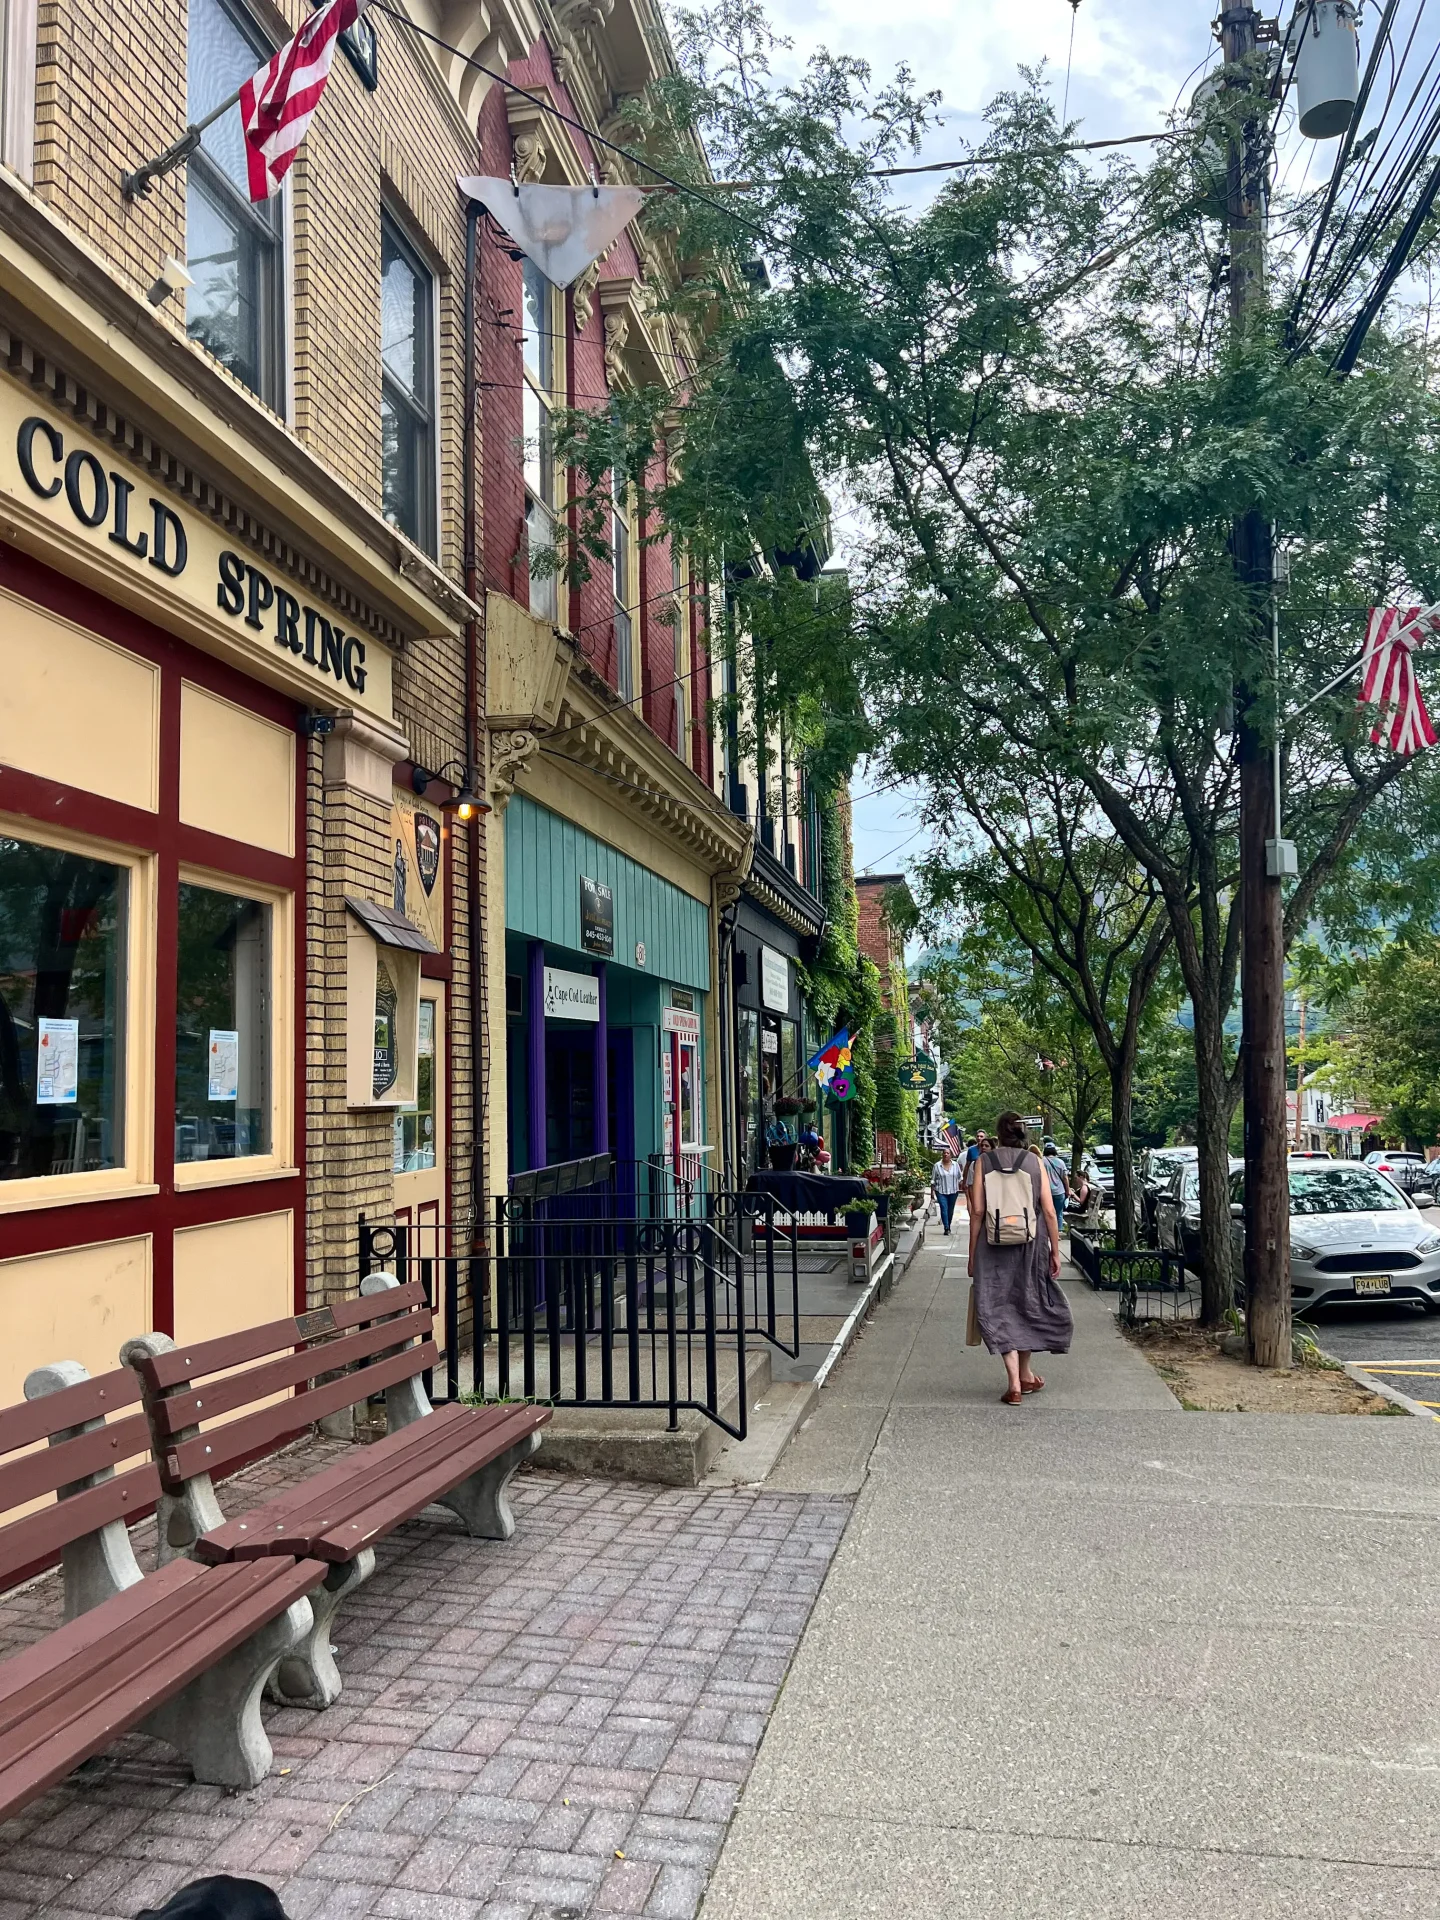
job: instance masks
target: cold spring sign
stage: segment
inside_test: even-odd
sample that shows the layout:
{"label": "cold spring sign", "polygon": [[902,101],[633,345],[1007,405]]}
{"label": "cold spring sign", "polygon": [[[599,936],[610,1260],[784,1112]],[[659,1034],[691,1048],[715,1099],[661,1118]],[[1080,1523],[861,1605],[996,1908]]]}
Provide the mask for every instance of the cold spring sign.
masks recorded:
{"label": "cold spring sign", "polygon": [[0,518],[11,536],[102,592],[300,699],[326,706],[354,707],[391,717],[391,658],[384,644],[348,629],[336,616],[293,591],[289,578],[206,516],[178,499],[152,474],[68,418],[36,407],[35,398],[6,384],[0,390],[0,430],[8,457],[0,469]]}

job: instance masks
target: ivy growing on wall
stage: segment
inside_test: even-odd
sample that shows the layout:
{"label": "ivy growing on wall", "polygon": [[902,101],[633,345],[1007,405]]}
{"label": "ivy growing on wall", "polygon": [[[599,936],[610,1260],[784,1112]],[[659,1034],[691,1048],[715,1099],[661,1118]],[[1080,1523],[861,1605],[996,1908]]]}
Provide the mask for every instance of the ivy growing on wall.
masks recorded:
{"label": "ivy growing on wall", "polygon": [[852,1168],[863,1169],[873,1163],[876,1093],[875,1023],[882,1011],[879,969],[861,953],[858,941],[858,903],[854,883],[848,831],[848,799],[840,788],[817,792],[821,856],[821,900],[828,925],[813,963],[801,966],[802,987],[822,1042],[844,1025],[850,1028],[853,1052],[850,1070],[856,1091],[847,1105],[848,1157]]}

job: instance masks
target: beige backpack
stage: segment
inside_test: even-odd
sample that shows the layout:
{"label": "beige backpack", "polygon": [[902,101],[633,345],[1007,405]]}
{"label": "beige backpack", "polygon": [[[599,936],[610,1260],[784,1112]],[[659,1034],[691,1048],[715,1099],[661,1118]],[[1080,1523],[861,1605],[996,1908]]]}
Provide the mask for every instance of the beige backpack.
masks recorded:
{"label": "beige backpack", "polygon": [[1035,1200],[1032,1178],[1025,1166],[1026,1154],[1014,1168],[1005,1169],[992,1153],[982,1162],[984,1207],[987,1241],[993,1246],[1011,1246],[1029,1243],[1036,1238]]}

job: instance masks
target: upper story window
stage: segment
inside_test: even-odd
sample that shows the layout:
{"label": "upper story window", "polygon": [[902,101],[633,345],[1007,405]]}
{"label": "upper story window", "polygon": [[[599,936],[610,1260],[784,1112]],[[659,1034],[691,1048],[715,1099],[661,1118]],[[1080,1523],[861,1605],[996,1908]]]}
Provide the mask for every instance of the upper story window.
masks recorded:
{"label": "upper story window", "polygon": [[557,401],[559,357],[555,350],[558,338],[556,289],[528,257],[523,263],[522,359],[523,365],[522,422],[526,495],[527,549],[531,560],[530,611],[553,622],[557,617],[557,582],[552,562],[536,564],[537,558],[553,551],[557,490],[552,413]]}
{"label": "upper story window", "polygon": [[673,680],[676,750],[680,758],[689,764],[691,747],[687,696],[689,653],[689,605],[687,567],[685,559],[672,544],[671,559],[674,623]]}
{"label": "upper story window", "polygon": [[38,38],[38,0],[0,0],[0,162],[28,181],[33,178],[36,66]]}
{"label": "upper story window", "polygon": [[612,519],[611,538],[613,569],[614,622],[617,669],[617,689],[622,700],[628,702],[634,698],[634,610],[637,597],[633,579],[635,558],[631,522],[631,506],[623,474],[617,470],[612,473]]}
{"label": "upper story window", "polygon": [[382,214],[381,300],[381,360],[382,494],[385,517],[428,553],[436,551],[436,511],[434,299],[434,280],[388,217]]}
{"label": "upper story window", "polygon": [[[257,206],[249,201],[240,113],[237,105],[207,129],[187,168],[187,265],[195,283],[187,291],[187,331],[276,412],[282,410],[283,274],[280,197]],[[190,0],[186,115],[192,123],[203,118],[241,84],[272,51],[247,19],[224,0]]]}

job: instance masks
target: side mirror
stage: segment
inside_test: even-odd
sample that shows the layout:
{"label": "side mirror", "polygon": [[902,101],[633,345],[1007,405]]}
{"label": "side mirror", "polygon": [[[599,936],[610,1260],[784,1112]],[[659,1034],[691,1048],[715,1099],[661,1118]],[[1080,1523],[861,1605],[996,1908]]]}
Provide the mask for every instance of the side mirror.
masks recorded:
{"label": "side mirror", "polygon": [[1236,1201],[1231,1201],[1229,1210],[1231,1219],[1238,1221],[1243,1220],[1244,1214],[1243,1203]]}

